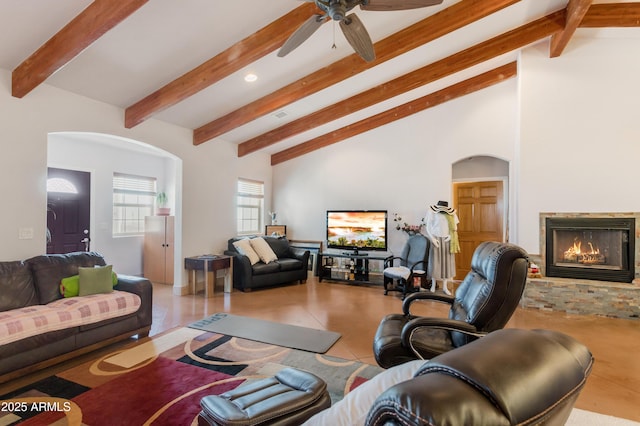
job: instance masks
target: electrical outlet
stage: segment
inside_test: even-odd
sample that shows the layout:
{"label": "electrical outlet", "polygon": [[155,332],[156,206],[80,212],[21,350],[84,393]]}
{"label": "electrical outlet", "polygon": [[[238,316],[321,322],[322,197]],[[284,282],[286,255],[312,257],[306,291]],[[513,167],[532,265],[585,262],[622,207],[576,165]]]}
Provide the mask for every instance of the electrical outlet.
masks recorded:
{"label": "electrical outlet", "polygon": [[34,229],[32,228],[19,228],[19,239],[22,240],[33,239],[34,235]]}

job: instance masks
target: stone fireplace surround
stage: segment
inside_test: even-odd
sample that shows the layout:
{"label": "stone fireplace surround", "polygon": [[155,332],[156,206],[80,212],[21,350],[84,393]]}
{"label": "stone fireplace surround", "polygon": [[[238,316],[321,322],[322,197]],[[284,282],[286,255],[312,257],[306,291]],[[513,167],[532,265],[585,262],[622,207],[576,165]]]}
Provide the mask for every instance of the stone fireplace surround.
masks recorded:
{"label": "stone fireplace surround", "polygon": [[[542,278],[529,278],[521,303],[525,307],[554,311],[560,311],[575,314],[591,314],[617,318],[640,319],[640,213],[540,213],[540,255],[530,254],[530,259],[541,268]],[[622,283],[566,278],[546,277],[544,269],[545,261],[545,221],[547,217],[572,218],[578,217],[599,218],[635,218],[636,227],[635,232],[635,259],[634,263],[635,277],[632,283]]]}

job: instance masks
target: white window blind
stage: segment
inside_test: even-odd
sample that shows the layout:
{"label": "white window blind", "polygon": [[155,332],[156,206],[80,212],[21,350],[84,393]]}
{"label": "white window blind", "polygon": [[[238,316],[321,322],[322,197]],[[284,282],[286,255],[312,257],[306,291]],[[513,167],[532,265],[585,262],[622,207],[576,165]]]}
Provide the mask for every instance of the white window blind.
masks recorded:
{"label": "white window blind", "polygon": [[154,205],[156,194],[156,179],[152,177],[137,176],[133,175],[118,173],[113,173],[113,236],[119,236],[140,235],[144,233],[144,218],[153,214]]}
{"label": "white window blind", "polygon": [[238,234],[253,234],[262,232],[263,202],[264,204],[264,183],[259,181],[244,179],[240,178],[237,184],[237,230]]}

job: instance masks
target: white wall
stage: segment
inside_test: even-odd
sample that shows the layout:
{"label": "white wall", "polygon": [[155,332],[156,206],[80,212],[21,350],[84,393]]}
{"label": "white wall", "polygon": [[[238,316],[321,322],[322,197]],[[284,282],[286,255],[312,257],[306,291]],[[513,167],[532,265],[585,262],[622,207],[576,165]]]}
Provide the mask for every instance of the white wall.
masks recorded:
{"label": "white wall", "polygon": [[[182,272],[176,287],[186,286],[186,274],[182,270],[182,257],[220,251],[226,247],[226,240],[235,234],[235,196],[237,176],[264,180],[266,188],[271,189],[271,169],[268,156],[259,154],[237,159],[235,145],[218,139],[196,147],[192,143],[192,131],[152,119],[132,129],[125,129],[122,109],[89,99],[43,84],[22,99],[11,97],[11,72],[0,69],[0,145],[2,152],[0,159],[0,191],[8,208],[0,211],[0,260],[18,260],[45,253],[46,207],[47,135],[53,132],[92,132],[110,134],[132,139],[158,147],[180,158],[183,162],[177,186],[183,190],[175,195],[177,213],[182,213],[183,221],[176,234],[182,245],[182,252],[176,255],[177,270]],[[18,238],[19,228],[33,228],[35,238],[23,240]]]}
{"label": "white wall", "polygon": [[[517,109],[516,80],[512,79],[481,91],[452,101],[304,156],[275,166],[274,171],[274,207],[278,213],[279,223],[286,224],[288,236],[294,239],[325,240],[325,210],[330,209],[388,209],[390,225],[395,212],[411,223],[417,223],[425,214],[428,206],[440,200],[451,200],[452,164],[468,156],[491,155],[510,161],[515,151]],[[391,230],[389,234],[390,251],[399,252],[406,237],[399,231]]]}
{"label": "white wall", "polygon": [[521,163],[519,181],[519,232],[521,245],[531,253],[540,253],[539,240],[539,212],[640,212],[637,169],[640,151],[640,87],[637,79],[640,74],[640,43],[639,39],[607,38],[603,39],[574,39],[560,58],[549,59],[547,43],[523,51],[520,67],[521,129]]}
{"label": "white wall", "polygon": [[469,157],[454,164],[452,168],[452,179],[455,181],[464,181],[484,179],[488,177],[493,177],[508,178],[510,172],[509,167],[509,163],[503,160],[494,157],[480,156]]}

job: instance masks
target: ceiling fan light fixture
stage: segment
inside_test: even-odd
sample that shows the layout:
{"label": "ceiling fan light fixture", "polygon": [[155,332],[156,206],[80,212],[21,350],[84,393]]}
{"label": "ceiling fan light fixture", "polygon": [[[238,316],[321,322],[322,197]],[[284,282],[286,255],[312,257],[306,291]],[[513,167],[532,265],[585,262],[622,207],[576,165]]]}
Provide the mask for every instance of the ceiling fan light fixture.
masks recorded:
{"label": "ceiling fan light fixture", "polygon": [[342,0],[335,0],[337,1],[332,1],[329,7],[328,12],[329,16],[335,21],[340,21],[345,18],[347,11],[346,3]]}
{"label": "ceiling fan light fixture", "polygon": [[321,10],[334,21],[342,21],[348,12],[355,7],[369,0],[314,0],[318,8]]}

